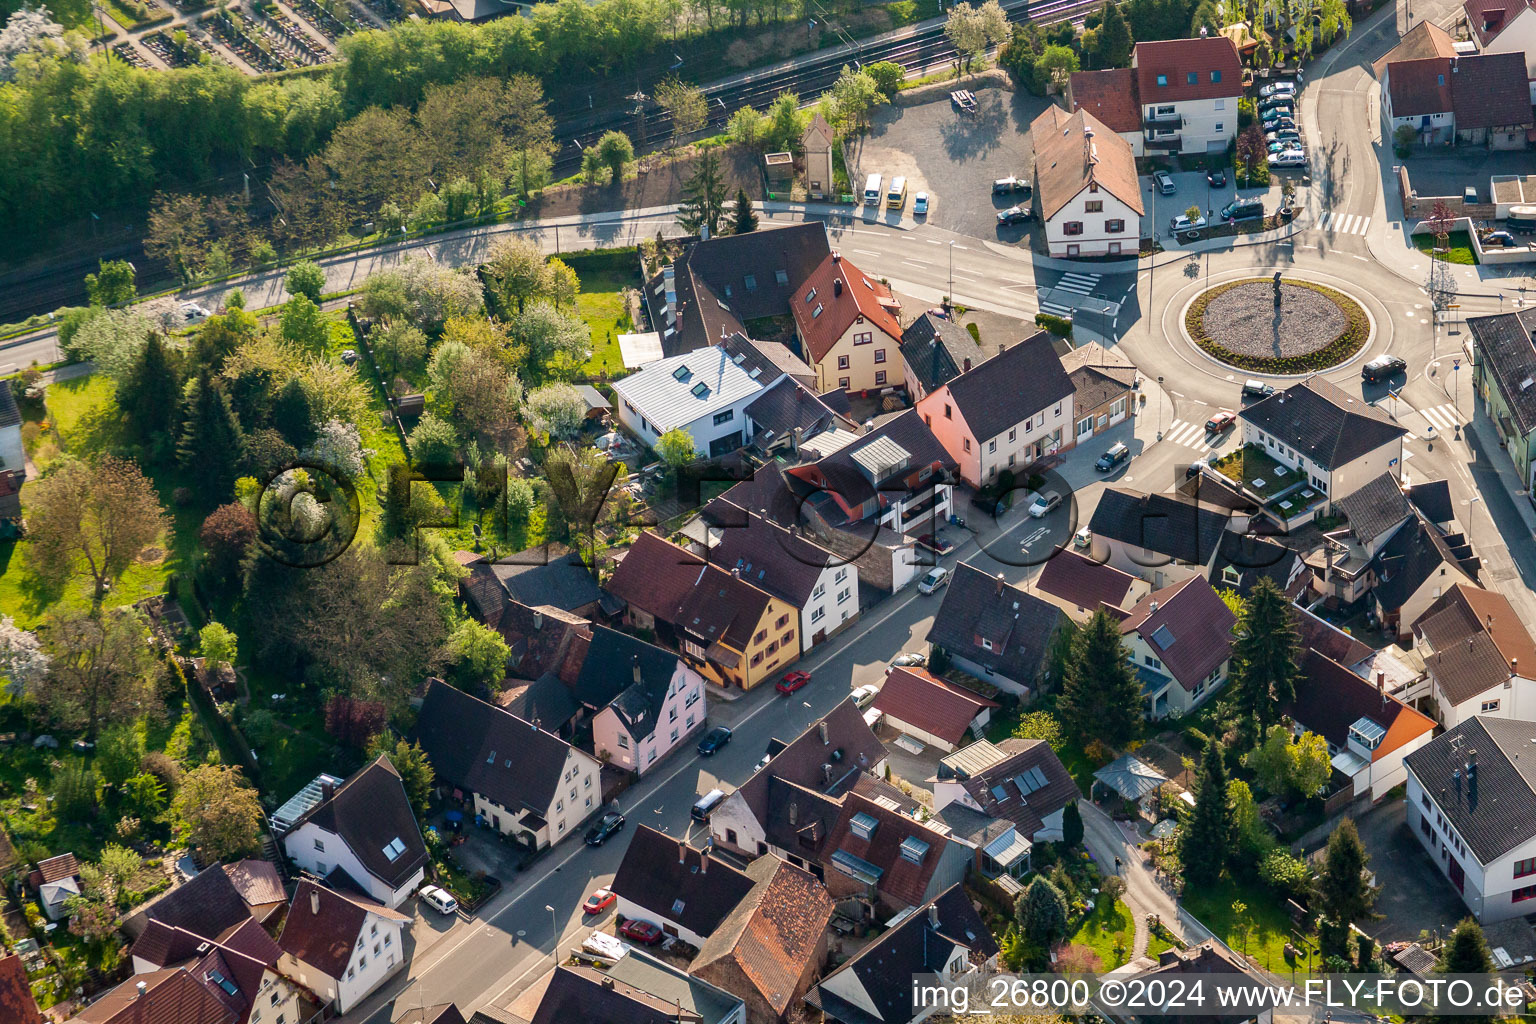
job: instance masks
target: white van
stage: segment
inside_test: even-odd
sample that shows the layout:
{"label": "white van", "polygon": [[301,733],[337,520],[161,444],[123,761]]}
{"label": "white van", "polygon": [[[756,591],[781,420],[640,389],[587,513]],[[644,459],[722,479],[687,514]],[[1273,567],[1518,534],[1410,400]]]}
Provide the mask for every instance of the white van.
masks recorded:
{"label": "white van", "polygon": [[882,182],[882,175],[878,173],[872,173],[867,177],[863,197],[865,205],[879,207],[883,201]]}

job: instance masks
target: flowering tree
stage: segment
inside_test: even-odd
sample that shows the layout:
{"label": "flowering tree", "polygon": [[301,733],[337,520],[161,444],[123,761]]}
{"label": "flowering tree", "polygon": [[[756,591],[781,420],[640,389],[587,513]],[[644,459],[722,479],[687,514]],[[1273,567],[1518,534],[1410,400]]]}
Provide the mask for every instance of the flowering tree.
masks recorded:
{"label": "flowering tree", "polygon": [[7,691],[14,696],[39,682],[46,676],[51,660],[44,650],[36,634],[17,627],[10,616],[0,617],[0,675],[7,677]]}
{"label": "flowering tree", "polygon": [[319,427],[314,443],[303,453],[305,457],[343,473],[351,481],[361,476],[364,470],[363,453],[359,431],[355,425],[337,420],[329,420]]}

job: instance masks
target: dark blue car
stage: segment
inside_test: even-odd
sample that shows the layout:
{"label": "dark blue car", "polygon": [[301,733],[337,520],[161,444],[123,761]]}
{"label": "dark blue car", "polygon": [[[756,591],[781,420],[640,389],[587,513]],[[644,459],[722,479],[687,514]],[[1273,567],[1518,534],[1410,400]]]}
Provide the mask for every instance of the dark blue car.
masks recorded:
{"label": "dark blue car", "polygon": [[700,742],[697,749],[700,756],[711,756],[722,748],[730,741],[732,734],[729,728],[721,726],[710,731]]}

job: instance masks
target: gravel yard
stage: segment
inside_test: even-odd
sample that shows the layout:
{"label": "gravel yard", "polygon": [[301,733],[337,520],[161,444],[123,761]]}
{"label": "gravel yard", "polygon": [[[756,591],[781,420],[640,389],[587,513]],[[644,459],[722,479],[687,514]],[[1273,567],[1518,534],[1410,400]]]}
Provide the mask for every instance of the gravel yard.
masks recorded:
{"label": "gravel yard", "polygon": [[1326,296],[1310,288],[1282,283],[1280,309],[1274,307],[1272,286],[1266,282],[1246,282],[1227,289],[1210,300],[1203,313],[1202,326],[1210,339],[1234,354],[1259,358],[1281,358],[1307,355],[1327,346],[1345,330],[1348,320],[1343,310]]}

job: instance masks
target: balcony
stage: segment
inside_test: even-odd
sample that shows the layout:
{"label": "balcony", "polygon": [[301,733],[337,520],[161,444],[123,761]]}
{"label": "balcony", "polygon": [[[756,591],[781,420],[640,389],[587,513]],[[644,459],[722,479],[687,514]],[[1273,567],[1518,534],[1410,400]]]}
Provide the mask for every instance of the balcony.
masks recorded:
{"label": "balcony", "polygon": [[1145,148],[1149,150],[1179,150],[1182,146],[1182,141],[1179,135],[1147,137],[1144,142]]}
{"label": "balcony", "polygon": [[1176,111],[1160,113],[1155,112],[1146,114],[1144,120],[1144,127],[1149,130],[1157,128],[1184,127],[1184,118]]}

